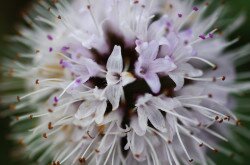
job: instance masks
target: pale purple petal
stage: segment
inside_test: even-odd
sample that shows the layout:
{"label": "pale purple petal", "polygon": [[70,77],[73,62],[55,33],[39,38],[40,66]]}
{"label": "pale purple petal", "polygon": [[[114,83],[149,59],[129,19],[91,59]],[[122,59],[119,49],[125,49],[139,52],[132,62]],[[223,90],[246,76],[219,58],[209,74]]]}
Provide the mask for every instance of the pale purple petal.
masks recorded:
{"label": "pale purple petal", "polygon": [[94,118],[91,116],[84,118],[84,120],[80,120],[76,118],[77,119],[72,122],[76,125],[78,125],[83,127],[87,127],[94,122]]}
{"label": "pale purple petal", "polygon": [[[131,148],[131,152],[132,150],[133,154],[136,154],[141,155],[143,153],[145,146],[145,141],[140,137],[133,132],[132,137]],[[144,158],[140,156],[139,160],[141,161],[142,158]]]}
{"label": "pale purple petal", "polygon": [[183,87],[184,83],[184,75],[176,73],[169,73],[169,77],[175,82],[176,86],[174,90],[176,91],[181,89]]}
{"label": "pale purple petal", "polygon": [[137,135],[141,136],[145,134],[146,132],[146,130],[144,130],[140,127],[139,122],[139,120],[137,116],[134,116],[131,120],[131,126],[134,130]]}
{"label": "pale purple petal", "polygon": [[115,139],[113,138],[116,136],[106,135],[106,137],[102,139],[101,143],[98,149],[99,150],[99,154],[102,154],[108,151],[114,142]]}
{"label": "pale purple petal", "polygon": [[91,59],[87,58],[82,59],[84,60],[83,64],[85,64],[85,67],[86,65],[88,71],[91,76],[95,76],[96,75],[100,72],[101,68],[100,67],[96,62]]}
{"label": "pale purple petal", "polygon": [[145,61],[144,63],[143,60],[139,57],[138,61],[135,63],[135,71],[138,76],[142,77],[147,73],[149,65],[149,61],[148,64],[145,65]]}
{"label": "pale purple petal", "polygon": [[97,104],[96,110],[95,117],[95,121],[98,125],[99,124],[103,121],[105,112],[107,107],[107,105],[106,101],[102,101],[98,106]]}
{"label": "pale purple petal", "polygon": [[159,110],[153,106],[145,106],[144,109],[145,110],[149,120],[155,128],[163,132],[167,131],[166,130],[165,121],[162,114],[161,114],[160,110]]}
{"label": "pale purple petal", "polygon": [[72,67],[70,69],[71,72],[78,76],[86,77],[90,77],[90,75],[87,67],[83,65],[72,65]]}
{"label": "pale purple petal", "polygon": [[105,114],[105,117],[102,123],[103,124],[107,124],[113,121],[116,121],[121,119],[121,115],[119,111],[114,111],[110,112],[107,116]]}
{"label": "pale purple petal", "polygon": [[113,140],[116,140],[116,136],[107,134],[110,132],[117,132],[117,125],[115,123],[111,123],[108,128],[105,135],[102,139],[100,144],[98,148],[99,152],[99,154],[102,154],[109,150],[109,149],[114,142],[116,142]]}
{"label": "pale purple petal", "polygon": [[144,50],[148,47],[148,42],[144,42],[140,40],[137,40],[135,41],[136,45],[135,51],[136,50],[140,55],[143,51]]}
{"label": "pale purple petal", "polygon": [[159,46],[158,42],[153,40],[153,42],[152,40],[149,44],[148,42],[148,45],[144,43],[138,46],[137,46],[136,50],[140,50],[137,52],[140,53],[140,58],[142,58],[142,60],[154,60],[157,56],[159,50]]}
{"label": "pale purple petal", "polygon": [[173,138],[175,134],[175,124],[174,126],[175,122],[175,119],[176,121],[175,117],[169,114],[167,114],[166,117],[166,122],[167,132],[167,136],[168,140],[173,141]]}
{"label": "pale purple petal", "polygon": [[137,109],[138,117],[138,121],[139,125],[144,132],[146,132],[148,125],[147,123],[148,119],[145,111],[144,108],[143,108],[139,106]]}
{"label": "pale purple petal", "polygon": [[145,80],[149,86],[151,90],[155,93],[158,93],[160,90],[161,86],[159,78],[157,74],[153,73],[150,73],[144,76]]}
{"label": "pale purple petal", "polygon": [[93,114],[94,112],[95,114],[96,108],[96,102],[92,101],[86,101],[82,103],[79,108],[76,114],[75,115],[76,118],[78,119],[82,119],[87,117]]}
{"label": "pale purple petal", "polygon": [[157,107],[161,109],[161,110],[166,112],[170,110],[172,110],[177,107],[181,106],[181,104],[177,99],[164,97],[165,98],[154,97],[152,100],[152,104]]}
{"label": "pale purple petal", "polygon": [[121,51],[121,47],[119,46],[115,46],[112,53],[111,54],[108,60],[107,65],[107,70],[110,72],[121,73],[123,69],[123,61]]}
{"label": "pale purple petal", "polygon": [[177,68],[180,70],[185,74],[186,74],[190,77],[199,77],[203,75],[203,72],[199,69],[194,68],[193,66],[187,63],[181,65]]}
{"label": "pale purple petal", "polygon": [[107,99],[109,100],[112,105],[112,110],[116,110],[119,106],[119,104],[121,97],[123,93],[123,89],[121,85],[119,84],[115,85],[111,85],[106,87],[106,93],[105,91]]}
{"label": "pale purple petal", "polygon": [[150,67],[151,69],[149,70],[155,73],[164,72],[168,72],[172,71],[177,68],[177,67],[169,57],[164,57],[166,58],[159,58],[153,61]]}

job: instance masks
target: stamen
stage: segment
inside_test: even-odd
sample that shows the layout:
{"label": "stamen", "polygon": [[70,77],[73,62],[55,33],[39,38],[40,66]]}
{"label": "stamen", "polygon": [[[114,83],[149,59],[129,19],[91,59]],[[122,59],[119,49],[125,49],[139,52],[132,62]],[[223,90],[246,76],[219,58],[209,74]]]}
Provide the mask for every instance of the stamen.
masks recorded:
{"label": "stamen", "polygon": [[180,23],[181,24],[177,26],[177,31],[181,31],[180,30],[192,17],[196,14],[196,11],[194,10]]}
{"label": "stamen", "polygon": [[165,147],[167,155],[169,161],[168,161],[170,165],[173,165],[172,162],[170,155],[169,150],[166,144],[165,143]]}
{"label": "stamen", "polygon": [[39,80],[38,78],[35,82],[36,86],[37,85],[39,84]]}
{"label": "stamen", "polygon": [[95,152],[96,151],[92,151],[86,158],[87,161]]}
{"label": "stamen", "polygon": [[73,155],[83,144],[83,141],[79,142],[79,143],[75,148],[74,146],[74,150],[65,157],[61,162],[61,164],[64,163],[68,158],[69,160],[69,157]]}
{"label": "stamen", "polygon": [[227,116],[221,113],[209,108],[198,105],[192,104],[183,104],[184,106],[191,107],[192,109],[192,107],[196,109],[197,108],[201,110],[203,110],[208,111],[221,116],[226,117],[227,117]]}
{"label": "stamen", "polygon": [[219,29],[216,28],[210,32],[206,35],[201,35],[195,40],[190,43],[190,45],[193,45],[199,42],[204,40],[209,37],[209,38],[213,38],[215,36],[213,34]]}
{"label": "stamen", "polygon": [[56,24],[53,22],[43,17],[38,16],[35,20],[45,23],[52,26],[52,27],[56,27]]}
{"label": "stamen", "polygon": [[189,59],[196,59],[201,61],[209,65],[215,70],[217,67],[217,65],[212,63],[212,62],[209,61],[203,58],[197,57],[189,57]]}
{"label": "stamen", "polygon": [[[63,91],[59,96],[58,99],[60,99],[71,86],[75,84],[77,80],[75,80],[71,82]],[[58,101],[57,100],[57,102],[58,102]]]}
{"label": "stamen", "polygon": [[187,100],[192,99],[190,100],[197,99],[203,99],[210,98],[210,96],[208,95],[205,95],[201,96],[192,96],[188,97],[184,96],[179,96],[175,98],[182,100]]}
{"label": "stamen", "polygon": [[55,109],[57,109],[53,112],[56,112],[62,108],[66,106],[70,105],[77,102],[85,100],[82,98],[78,98],[80,99],[74,100],[69,102],[56,107]]}
{"label": "stamen", "polygon": [[157,154],[154,148],[154,147],[149,139],[145,136],[144,137],[144,138],[148,144],[151,149],[152,153],[152,157],[154,160],[156,165],[160,165],[159,160],[157,156]]}
{"label": "stamen", "polygon": [[115,155],[116,151],[115,153],[116,147],[117,146],[115,146],[113,154],[112,153],[111,165],[114,165],[114,160],[115,162],[114,157],[115,159]]}
{"label": "stamen", "polygon": [[53,99],[55,104],[57,104],[59,101],[58,97],[55,96],[54,99]]}
{"label": "stamen", "polygon": [[208,128],[204,128],[204,130],[212,135],[213,135],[218,138],[226,142],[228,142],[228,139],[227,139],[221,135],[214,131]]}
{"label": "stamen", "polygon": [[17,101],[20,102],[21,101],[20,96],[17,96]]}
{"label": "stamen", "polygon": [[85,154],[86,154],[92,145],[99,135],[98,133],[93,140],[92,138],[92,141],[86,149],[80,158],[80,159],[84,159]]}
{"label": "stamen", "polygon": [[49,130],[53,129],[52,122],[49,122],[48,127]]}
{"label": "stamen", "polygon": [[61,126],[56,129],[53,129],[55,130],[47,134],[47,138],[48,137],[56,133],[61,130],[64,126]]}
{"label": "stamen", "polygon": [[90,135],[90,131],[87,131],[87,135],[92,139],[93,139],[95,138]]}
{"label": "stamen", "polygon": [[164,136],[164,134],[163,136],[160,132],[153,128],[149,127],[147,128],[153,132],[151,133],[156,133],[158,135],[167,143],[171,142],[169,141],[171,140],[167,140]]}
{"label": "stamen", "polygon": [[191,159],[190,155],[189,155],[183,142],[179,133],[178,126],[177,128],[177,124],[176,121],[174,125],[176,130],[177,136],[184,151],[189,160],[190,163],[191,161],[192,163],[193,159]]}
{"label": "stamen", "polygon": [[46,133],[44,133],[43,136],[46,140],[48,138]]}
{"label": "stamen", "polygon": [[200,35],[199,38],[202,38],[200,39],[205,40],[206,38],[206,36],[204,35]]}
{"label": "stamen", "polygon": [[200,141],[200,139],[196,137],[192,134],[190,134],[188,130],[184,127],[178,124],[178,127],[182,129],[186,134],[186,135],[191,137],[196,141],[198,142],[200,147],[204,144],[202,143],[204,142]]}
{"label": "stamen", "polygon": [[34,95],[38,94],[47,90],[50,90],[54,88],[55,87],[46,87],[48,88],[43,88],[36,91],[30,93],[21,97],[17,96],[17,99],[19,102],[24,99],[33,95]]}
{"label": "stamen", "polygon": [[193,8],[194,11],[198,11],[199,10],[196,6],[194,7]]}
{"label": "stamen", "polygon": [[176,165],[180,165],[180,164],[179,160],[178,160],[176,155],[172,147],[172,146],[169,145],[168,148],[171,154]]}
{"label": "stamen", "polygon": [[184,116],[178,114],[173,111],[168,110],[160,107],[156,105],[155,104],[156,107],[164,111],[165,111],[170,114],[177,117],[188,121],[196,125],[197,125],[197,121],[192,120]]}
{"label": "stamen", "polygon": [[57,144],[54,144],[50,145],[44,153],[39,157],[38,162],[40,163],[44,161],[48,156],[55,148]]}
{"label": "stamen", "polygon": [[197,81],[213,82],[216,82],[216,80],[220,80],[225,81],[226,77],[225,76],[219,77],[205,78],[201,78],[191,77],[185,76],[186,79]]}
{"label": "stamen", "polygon": [[179,13],[178,16],[180,19],[183,15]]}
{"label": "stamen", "polygon": [[111,154],[114,148],[116,141],[117,136],[115,136],[114,141],[110,149],[109,148],[109,152],[104,163],[102,164],[105,165],[106,165]]}
{"label": "stamen", "polygon": [[89,5],[88,4],[87,8],[89,11],[93,21],[97,30],[99,35],[101,35],[100,30],[99,28],[96,20],[91,8],[91,5],[90,0],[87,0]]}
{"label": "stamen", "polygon": [[50,35],[47,35],[48,40],[52,41],[53,39],[54,38]]}
{"label": "stamen", "polygon": [[[53,78],[51,79],[45,79],[41,80],[37,79],[36,82],[36,84],[40,84],[45,82],[52,81],[60,82],[64,82],[66,80],[61,79]],[[37,82],[38,82],[39,83],[37,83]]]}
{"label": "stamen", "polygon": [[79,158],[80,165],[81,164],[85,164],[86,160],[85,158]]}

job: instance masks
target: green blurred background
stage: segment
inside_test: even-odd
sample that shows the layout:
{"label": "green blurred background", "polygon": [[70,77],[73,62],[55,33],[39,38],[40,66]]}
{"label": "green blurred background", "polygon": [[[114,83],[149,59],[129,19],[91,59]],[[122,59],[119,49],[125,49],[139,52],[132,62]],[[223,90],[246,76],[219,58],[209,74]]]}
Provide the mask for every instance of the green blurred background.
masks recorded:
{"label": "green blurred background", "polygon": [[[0,52],[4,52],[5,45],[4,40],[5,35],[14,33],[14,28],[18,23],[22,22],[21,15],[22,11],[25,11],[29,6],[32,0],[1,0],[0,7],[0,47],[1,51]],[[230,38],[234,38],[241,35],[240,43],[239,41],[234,47],[236,47],[250,43],[250,0],[224,0],[222,1],[218,0],[215,1],[225,2],[228,7],[229,5],[229,12],[225,15],[226,19],[230,19],[236,17],[238,14],[243,13],[247,16],[247,19],[243,25],[235,33],[230,36]],[[11,155],[11,150],[15,144],[12,142],[6,140],[6,135],[10,132],[10,128],[8,127],[9,119],[0,119],[0,165],[11,165],[20,164],[18,165],[24,164],[29,165],[31,164],[24,159],[23,161],[20,160],[16,161]],[[212,156],[216,159],[216,164],[221,165],[228,164],[226,165],[231,165],[240,164],[235,162],[231,159],[220,154],[213,154],[217,156]],[[250,148],[246,149],[247,153],[242,153],[244,160],[241,164],[244,165],[250,165]],[[250,63],[248,63],[237,70],[250,70]],[[250,147],[250,136],[244,139],[249,144],[245,146]],[[5,54],[0,54],[0,60],[4,55]],[[195,0],[198,1],[200,0]],[[240,142],[235,142],[238,143]]]}

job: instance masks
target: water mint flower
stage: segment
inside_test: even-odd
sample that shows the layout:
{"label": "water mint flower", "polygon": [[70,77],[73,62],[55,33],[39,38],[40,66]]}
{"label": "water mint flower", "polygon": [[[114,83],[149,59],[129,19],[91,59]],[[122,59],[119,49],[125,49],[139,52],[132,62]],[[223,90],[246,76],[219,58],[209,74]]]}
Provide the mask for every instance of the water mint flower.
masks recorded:
{"label": "water mint flower", "polygon": [[[250,88],[249,83],[236,83],[237,77],[233,63],[248,54],[249,46],[233,51],[223,51],[227,47],[237,41],[228,42],[223,35],[217,33],[218,29],[213,28],[221,10],[216,11],[209,16],[203,17],[208,5],[201,4],[195,7],[191,2],[177,0],[160,1],[146,0],[77,0],[71,1],[63,0],[52,2],[41,1],[34,8],[35,14],[24,18],[33,28],[22,27],[19,31],[21,35],[11,38],[12,42],[16,42],[15,50],[10,50],[18,53],[19,61],[5,59],[3,65],[6,72],[6,89],[13,91],[3,96],[3,103],[9,106],[16,111],[4,111],[2,115],[15,115],[16,119],[11,124],[15,127],[22,126],[30,130],[13,132],[12,138],[20,141],[26,146],[24,150],[32,158],[37,159],[38,164],[99,164],[103,165],[136,164],[160,165],[165,164],[175,165],[188,164],[193,161],[198,164],[210,164],[211,160],[208,149],[219,151],[218,139],[226,141],[230,139],[226,125],[239,125],[239,118],[232,112],[233,106],[230,102],[230,94],[240,92]],[[237,21],[232,24],[234,30],[241,22]],[[24,90],[14,90],[18,87]],[[13,98],[19,102],[15,104]],[[23,84],[17,80],[23,80]]]}
{"label": "water mint flower", "polygon": [[135,64],[136,69],[135,70],[137,75],[145,79],[146,83],[147,82],[151,89],[154,93],[158,93],[160,90],[161,84],[160,86],[160,81],[158,77],[157,73],[167,73],[177,68],[176,67],[174,63],[175,62],[172,62],[169,56],[165,56],[164,58],[157,58],[157,56],[159,49],[159,45],[156,41],[152,41],[149,43],[142,43],[138,45],[136,49],[139,54],[138,62]]}

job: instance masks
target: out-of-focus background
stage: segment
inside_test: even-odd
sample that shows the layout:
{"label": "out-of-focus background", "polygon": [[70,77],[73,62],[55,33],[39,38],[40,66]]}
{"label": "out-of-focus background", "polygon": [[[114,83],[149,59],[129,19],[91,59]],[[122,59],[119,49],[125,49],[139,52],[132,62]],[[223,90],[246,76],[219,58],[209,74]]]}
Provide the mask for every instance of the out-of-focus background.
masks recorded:
{"label": "out-of-focus background", "polygon": [[[28,8],[30,3],[36,0],[1,0],[0,7],[0,46],[1,52],[4,52],[5,45],[4,41],[4,37],[15,32],[15,25],[18,25],[18,23],[22,22],[21,13]],[[224,2],[229,8],[229,12],[225,15],[225,19],[230,19],[235,17],[241,13],[245,14],[247,16],[247,20],[245,22],[235,33],[231,35],[230,39],[240,36],[240,41],[233,47],[236,47],[250,43],[250,0],[215,0],[217,1],[221,1],[222,5]],[[11,151],[16,144],[5,139],[10,131],[9,124],[9,119],[0,119],[0,165],[13,165],[17,164],[21,165],[22,164],[31,165],[31,163],[24,159],[22,161],[20,160],[17,161],[13,156]],[[215,154],[214,158],[216,159],[216,164],[221,165],[225,164],[230,165],[240,164],[227,157],[226,157],[221,154]],[[242,165],[246,165],[250,164],[249,161],[250,157],[250,150],[249,148],[245,150],[249,153],[242,153],[243,157]],[[250,63],[246,63],[248,64],[236,69],[241,70],[250,70]],[[246,147],[250,147],[250,141],[250,137],[245,137],[245,143],[249,143]],[[0,55],[0,61],[4,54],[2,53]],[[240,143],[239,141],[231,142],[232,143]]]}

